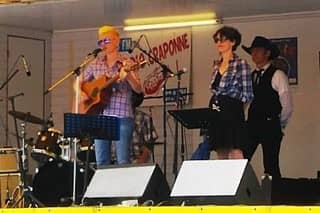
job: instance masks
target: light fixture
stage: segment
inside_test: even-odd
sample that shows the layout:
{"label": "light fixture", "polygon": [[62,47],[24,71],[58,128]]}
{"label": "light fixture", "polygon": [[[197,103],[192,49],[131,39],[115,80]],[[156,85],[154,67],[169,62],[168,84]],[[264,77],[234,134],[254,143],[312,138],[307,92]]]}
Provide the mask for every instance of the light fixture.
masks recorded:
{"label": "light fixture", "polygon": [[0,0],[0,5],[4,6],[6,5],[10,5],[8,6],[15,4],[13,5],[23,4],[40,3],[58,3],[72,1],[78,1],[76,0]]}
{"label": "light fixture", "polygon": [[207,25],[215,24],[219,23],[219,21],[214,13],[202,13],[200,14],[184,15],[174,16],[152,17],[144,18],[140,18],[126,19],[124,22],[124,30],[126,31],[143,30],[151,29],[172,28],[192,26]]}
{"label": "light fixture", "polygon": [[42,0],[0,0],[0,4],[12,4],[27,3],[32,3],[38,1],[44,1]]}

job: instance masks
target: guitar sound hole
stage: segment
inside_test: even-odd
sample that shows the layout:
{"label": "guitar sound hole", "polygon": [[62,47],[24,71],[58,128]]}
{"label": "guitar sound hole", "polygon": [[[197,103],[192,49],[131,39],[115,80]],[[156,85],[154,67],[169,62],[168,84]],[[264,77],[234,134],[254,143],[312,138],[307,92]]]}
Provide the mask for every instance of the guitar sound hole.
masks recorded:
{"label": "guitar sound hole", "polygon": [[99,89],[98,88],[94,88],[92,92],[92,97],[96,97],[99,92]]}

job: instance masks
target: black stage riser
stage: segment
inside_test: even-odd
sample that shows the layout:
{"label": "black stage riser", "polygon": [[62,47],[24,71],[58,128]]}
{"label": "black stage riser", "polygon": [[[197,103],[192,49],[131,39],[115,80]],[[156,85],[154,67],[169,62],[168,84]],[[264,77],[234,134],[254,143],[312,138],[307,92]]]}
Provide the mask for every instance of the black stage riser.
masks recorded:
{"label": "black stage riser", "polygon": [[269,204],[278,205],[315,205],[320,203],[320,182],[318,179],[296,178],[298,179],[290,178],[279,178],[273,179],[267,178],[262,181],[262,186],[267,193],[269,198]]}

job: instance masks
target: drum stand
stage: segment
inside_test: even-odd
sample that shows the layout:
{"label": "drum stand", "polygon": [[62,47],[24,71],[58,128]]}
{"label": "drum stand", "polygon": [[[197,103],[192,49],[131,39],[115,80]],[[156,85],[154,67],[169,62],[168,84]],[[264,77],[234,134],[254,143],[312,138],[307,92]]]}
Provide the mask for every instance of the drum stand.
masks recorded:
{"label": "drum stand", "polygon": [[32,194],[32,190],[29,185],[28,187],[26,184],[26,174],[27,167],[26,162],[27,164],[27,159],[25,147],[25,135],[26,137],[25,131],[26,123],[25,121],[21,123],[21,125],[22,145],[18,152],[19,167],[20,175],[20,183],[19,188],[22,193],[17,201],[12,201],[10,202],[15,202],[10,206],[14,208],[18,206],[22,201],[22,207],[44,207],[44,205]]}

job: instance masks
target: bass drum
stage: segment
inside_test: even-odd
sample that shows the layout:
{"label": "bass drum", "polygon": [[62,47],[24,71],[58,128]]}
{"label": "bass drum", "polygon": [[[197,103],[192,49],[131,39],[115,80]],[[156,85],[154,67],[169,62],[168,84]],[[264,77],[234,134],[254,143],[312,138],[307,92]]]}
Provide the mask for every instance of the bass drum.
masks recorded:
{"label": "bass drum", "polygon": [[[67,206],[72,204],[73,188],[73,163],[68,161],[60,160],[53,160],[40,167],[34,177],[33,182],[33,193],[36,198],[46,206]],[[79,204],[83,195],[84,187],[84,174],[85,176],[84,168],[77,165],[76,186],[76,203]],[[93,175],[93,171],[89,169],[88,174],[88,184],[90,180]]]}

